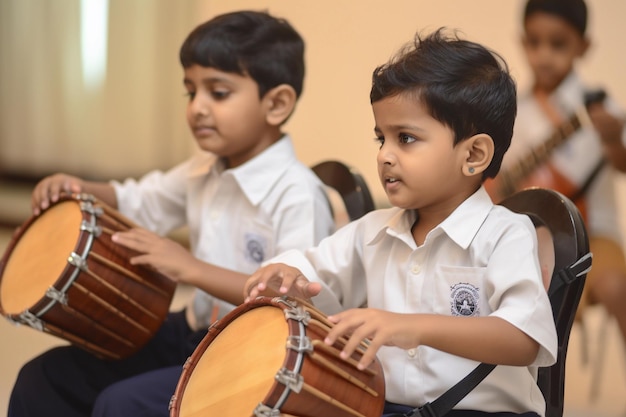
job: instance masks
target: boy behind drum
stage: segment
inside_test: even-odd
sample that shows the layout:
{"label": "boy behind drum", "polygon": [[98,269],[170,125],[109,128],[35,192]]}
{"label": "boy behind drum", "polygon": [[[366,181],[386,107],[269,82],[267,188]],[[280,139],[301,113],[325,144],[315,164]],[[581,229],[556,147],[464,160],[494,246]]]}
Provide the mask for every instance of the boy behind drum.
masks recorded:
{"label": "boy behind drum", "polygon": [[393,208],[374,211],[344,227],[306,252],[294,250],[280,255],[248,279],[246,295],[251,299],[269,289],[301,298],[312,297],[316,305],[335,302],[338,312],[328,318],[334,325],[324,341],[330,346],[342,336],[349,338],[340,356],[348,359],[363,339],[372,339],[358,366],[366,368],[377,355],[384,368],[386,397],[385,413],[405,413],[437,398],[475,368],[479,362],[501,364],[445,417],[513,416],[544,416],[546,403],[536,382],[537,366],[550,366],[556,359],[557,338],[550,304],[542,281],[536,231],[529,218],[493,204],[482,183],[497,174],[505,152],[510,144],[516,112],[516,89],[504,62],[481,45],[450,36],[441,30],[408,46],[394,59],[374,71],[370,96],[375,120],[374,132],[380,147],[377,158],[379,177]]}
{"label": "boy behind drum", "polygon": [[[334,229],[334,225],[322,184],[312,172],[297,160],[290,137],[282,132],[282,126],[292,113],[302,90],[304,73],[304,41],[288,22],[261,12],[241,11],[218,16],[199,26],[188,35],[180,50],[180,60],[184,70],[184,84],[188,93],[187,120],[200,148],[205,151],[166,172],[151,172],[138,181],[96,183],[61,173],[43,179],[32,192],[32,211],[37,214],[54,204],[62,193],[91,193],[145,228],[114,234],[114,241],[141,253],[132,262],[150,265],[175,281],[199,287],[186,310],[171,313],[153,340],[135,356],[119,361],[105,361],[73,346],[55,348],[30,361],[21,369],[11,395],[8,415],[12,417],[57,416],[169,416],[168,403],[175,390],[184,363],[204,335],[214,309],[222,316],[242,301],[241,290],[245,277],[256,270],[264,260],[289,249],[305,249],[317,243]],[[189,225],[191,253],[172,240],[159,236],[185,224]]]}

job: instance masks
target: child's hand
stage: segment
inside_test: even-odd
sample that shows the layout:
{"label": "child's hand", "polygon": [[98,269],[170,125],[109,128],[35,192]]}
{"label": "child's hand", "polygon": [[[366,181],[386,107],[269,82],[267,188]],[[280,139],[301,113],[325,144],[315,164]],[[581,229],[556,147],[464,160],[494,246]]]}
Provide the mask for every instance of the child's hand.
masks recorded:
{"label": "child's hand", "polygon": [[307,300],[316,295],[321,291],[321,285],[307,280],[298,269],[284,264],[276,263],[278,264],[271,264],[261,268],[248,278],[244,286],[244,298],[246,302],[260,295],[287,295]]}
{"label": "child's hand", "polygon": [[624,126],[624,120],[617,118],[608,112],[602,103],[593,103],[588,108],[588,114],[603,143],[608,144],[612,144],[621,143],[622,139],[622,134]]}
{"label": "child's hand", "polygon": [[185,276],[188,276],[187,269],[192,267],[198,261],[188,250],[178,243],[170,239],[158,235],[145,229],[139,228],[134,228],[127,231],[117,232],[111,237],[114,242],[140,253],[139,255],[130,258],[130,263],[134,265],[146,265],[150,266],[162,274],[177,282],[184,282]]}
{"label": "child's hand", "polygon": [[38,215],[52,204],[57,202],[60,196],[64,193],[70,194],[75,193],[81,193],[83,186],[83,182],[80,178],[64,174],[55,174],[42,179],[35,187],[31,196],[31,207],[33,214]]}
{"label": "child's hand", "polygon": [[359,309],[352,309],[327,317],[335,325],[324,340],[326,344],[331,345],[342,336],[350,338],[340,354],[343,359],[348,359],[364,339],[370,339],[369,346],[359,362],[358,369],[362,370],[368,367],[374,360],[377,352],[382,345],[395,346],[405,349],[416,348],[419,344],[419,336],[416,331],[416,315],[399,314],[377,309],[363,308]]}

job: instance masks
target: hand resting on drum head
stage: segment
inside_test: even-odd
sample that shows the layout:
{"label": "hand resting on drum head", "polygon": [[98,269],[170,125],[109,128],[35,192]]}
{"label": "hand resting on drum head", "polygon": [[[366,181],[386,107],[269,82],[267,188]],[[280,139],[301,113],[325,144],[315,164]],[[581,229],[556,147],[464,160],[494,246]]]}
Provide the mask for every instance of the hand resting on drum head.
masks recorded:
{"label": "hand resting on drum head", "polygon": [[311,298],[319,294],[322,288],[320,284],[308,280],[299,269],[280,263],[275,263],[261,268],[249,277],[244,287],[244,297],[247,302],[261,295],[266,296],[285,295],[310,301]]}
{"label": "hand resting on drum head", "polygon": [[[140,254],[130,258],[129,262],[133,265],[141,265],[155,270],[176,282],[180,282],[185,271],[199,266],[200,261],[179,243],[133,224],[131,229],[118,231],[110,237],[113,242]],[[115,209],[119,207],[114,189],[109,183],[103,182],[87,181],[75,176],[62,173],[58,173],[45,178],[36,185],[31,197],[31,207],[34,215],[38,215],[65,197],[71,195],[88,194],[96,196],[99,200]],[[196,286],[198,282],[187,282]],[[182,260],[185,262],[176,262]]]}
{"label": "hand resting on drum head", "polygon": [[118,210],[117,198],[114,189],[109,183],[103,182],[86,181],[82,179],[68,174],[58,173],[45,178],[38,183],[32,193],[31,198],[31,208],[34,215],[38,215],[42,212],[61,199],[63,195],[82,194],[90,194],[95,196],[102,202]]}
{"label": "hand resting on drum head", "polygon": [[[128,260],[133,265],[139,265],[159,272],[177,283],[188,284],[199,288],[233,304],[240,304],[241,285],[247,276],[215,265],[208,266],[175,240],[167,238],[136,225],[132,225],[130,229],[117,232],[111,238],[112,242],[139,253]],[[73,195],[88,195],[93,196],[103,203],[115,210],[119,209],[114,187],[108,182],[87,181],[75,176],[62,173],[58,173],[45,178],[36,185],[31,197],[31,207],[36,217],[65,197]],[[214,280],[207,277],[220,277]]]}

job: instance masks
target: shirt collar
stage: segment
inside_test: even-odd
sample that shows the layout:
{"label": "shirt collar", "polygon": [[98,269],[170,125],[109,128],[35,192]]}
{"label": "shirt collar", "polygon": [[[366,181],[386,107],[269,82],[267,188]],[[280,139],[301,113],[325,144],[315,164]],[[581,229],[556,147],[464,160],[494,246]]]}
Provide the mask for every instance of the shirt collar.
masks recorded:
{"label": "shirt collar", "polygon": [[[458,245],[464,249],[467,249],[494,205],[485,188],[481,186],[478,190],[461,204],[441,223],[430,232],[426,239],[427,241],[438,234],[445,233]],[[368,244],[374,244],[386,235],[394,236],[410,244],[414,245],[414,241],[411,233],[412,226],[416,219],[416,212],[413,210],[399,210],[379,229],[369,241]]]}
{"label": "shirt collar", "polygon": [[583,105],[584,97],[581,93],[584,89],[582,81],[573,70],[560,84],[553,94],[553,96],[557,103],[557,105],[562,107],[566,112],[568,114],[574,113],[579,107]]}
{"label": "shirt collar", "polygon": [[271,190],[276,182],[280,179],[293,163],[297,161],[295,151],[290,137],[286,135],[266,149],[261,153],[245,163],[235,168],[224,171],[224,175],[231,174],[252,205],[258,205],[267,195]]}
{"label": "shirt collar", "polygon": [[482,185],[475,193],[468,198],[460,205],[438,226],[458,245],[464,249],[467,249],[479,230],[494,205],[485,188]]}

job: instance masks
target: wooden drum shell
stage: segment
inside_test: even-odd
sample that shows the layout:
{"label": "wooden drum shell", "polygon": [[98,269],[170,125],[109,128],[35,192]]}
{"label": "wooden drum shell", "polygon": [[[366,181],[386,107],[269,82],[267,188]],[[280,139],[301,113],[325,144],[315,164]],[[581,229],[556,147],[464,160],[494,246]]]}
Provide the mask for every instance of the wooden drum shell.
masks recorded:
{"label": "wooden drum shell", "polygon": [[[260,297],[240,306],[209,328],[209,332],[186,363],[170,405],[170,417],[195,417],[218,414],[223,417],[273,415],[289,415],[303,417],[331,416],[336,417],[379,417],[382,413],[385,395],[383,369],[377,360],[368,369],[361,371],[355,367],[366,345],[353,354],[349,362],[338,357],[343,341],[329,349],[323,341],[331,325],[313,306],[287,298]],[[299,317],[303,312],[312,318],[303,325]],[[293,346],[308,346],[309,351],[299,351]],[[286,382],[290,378],[301,381],[291,386]],[[294,312],[298,318],[290,317]]]}
{"label": "wooden drum shell", "polygon": [[[65,196],[38,216],[32,216],[16,231],[0,263],[0,313],[13,322],[26,325],[62,338],[98,356],[110,359],[120,359],[134,354],[153,337],[167,315],[176,285],[173,281],[147,267],[131,265],[129,260],[134,254],[130,250],[112,242],[110,237],[115,231],[127,230],[135,225],[116,211],[88,195]],[[22,292],[30,294],[23,297]]]}

